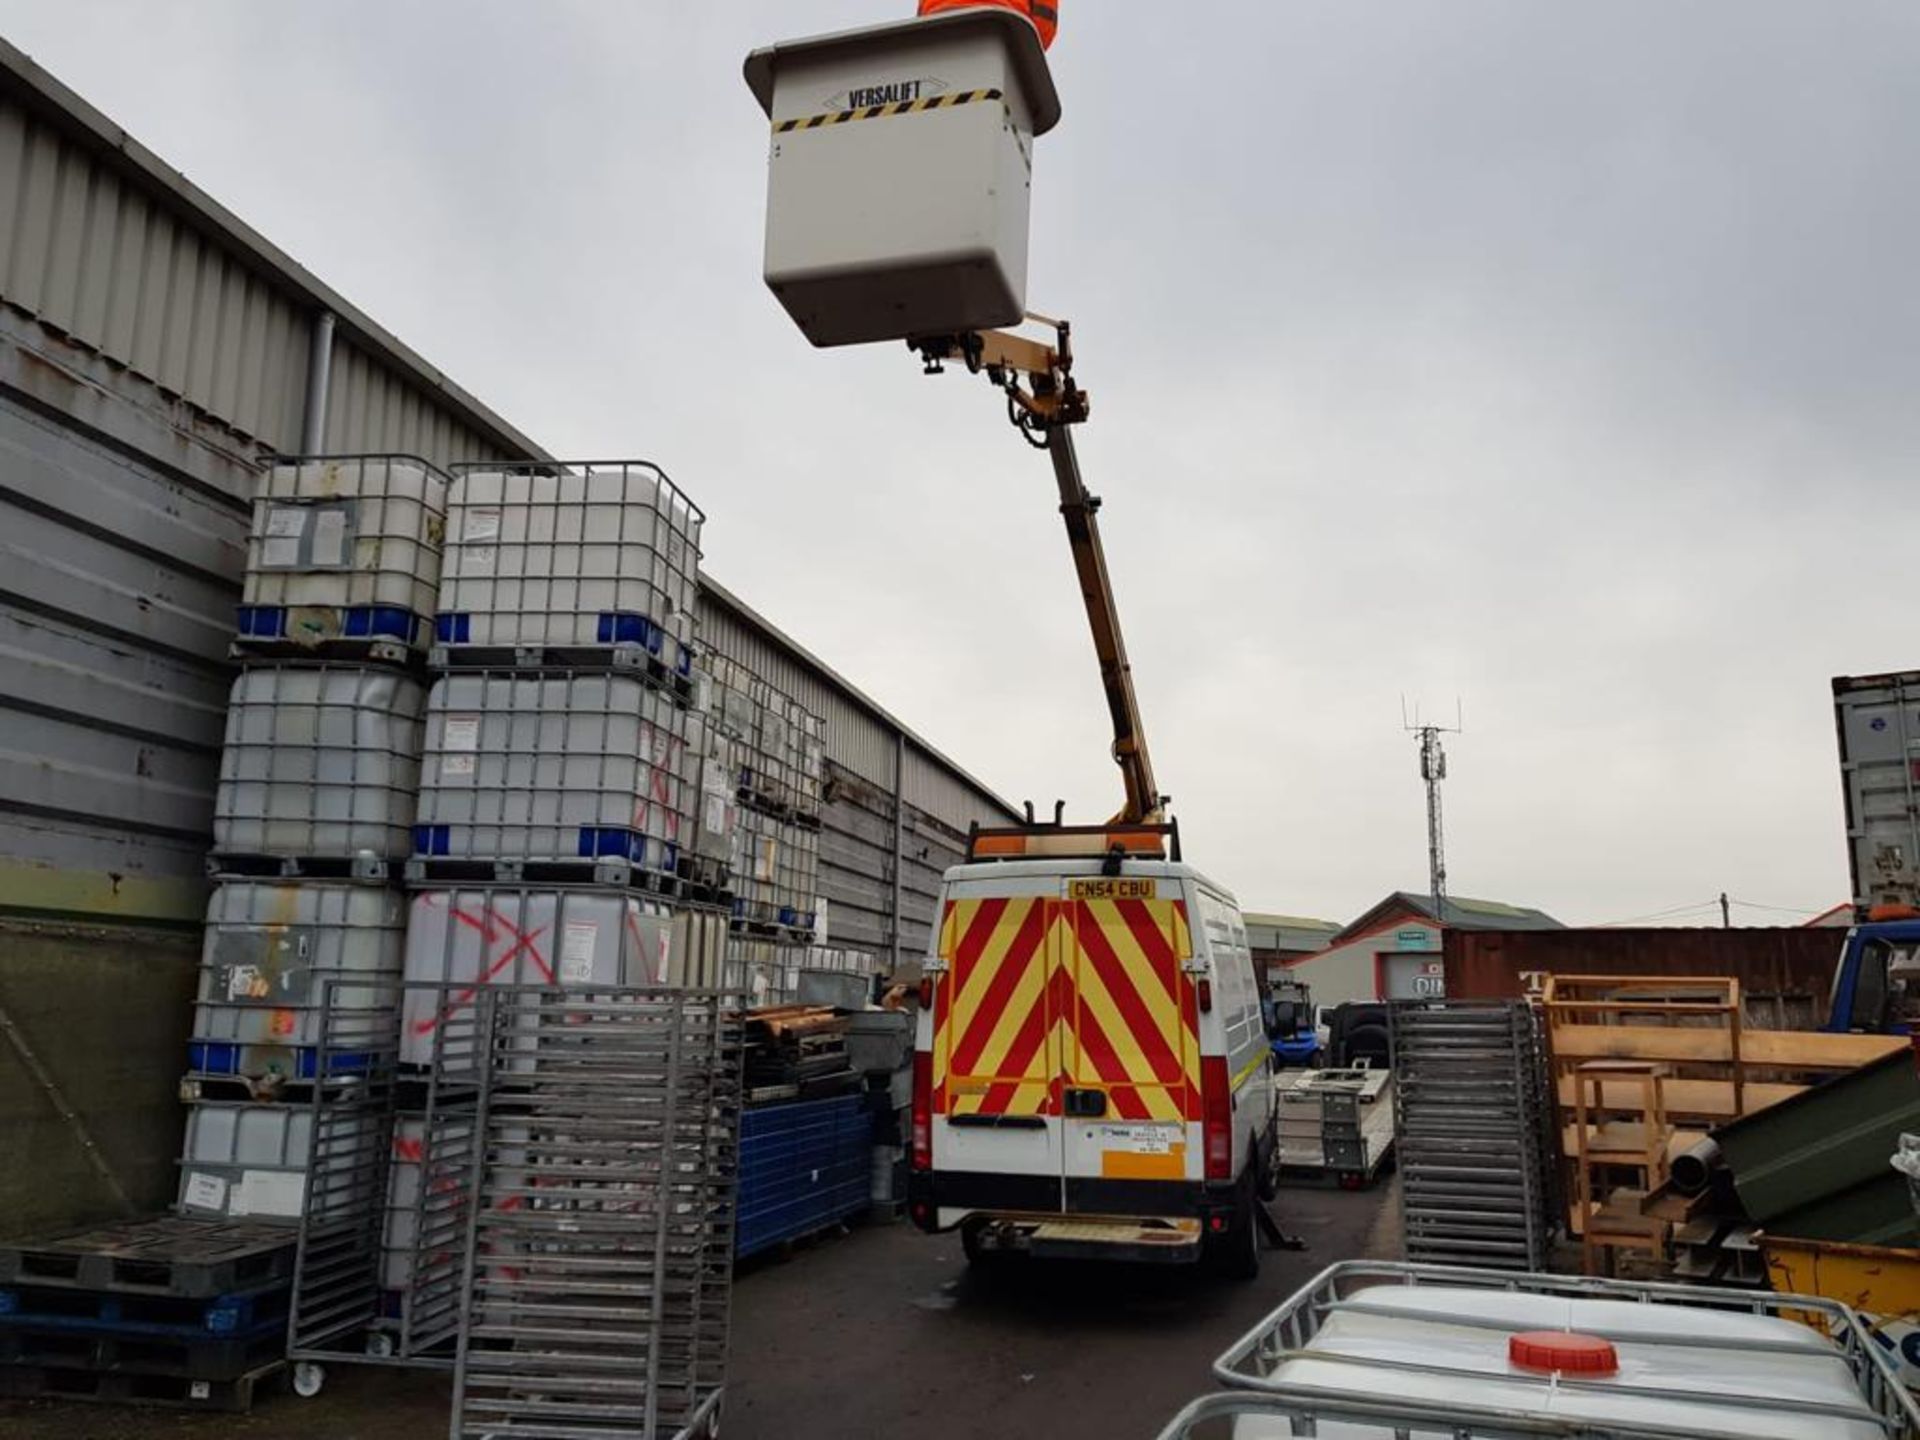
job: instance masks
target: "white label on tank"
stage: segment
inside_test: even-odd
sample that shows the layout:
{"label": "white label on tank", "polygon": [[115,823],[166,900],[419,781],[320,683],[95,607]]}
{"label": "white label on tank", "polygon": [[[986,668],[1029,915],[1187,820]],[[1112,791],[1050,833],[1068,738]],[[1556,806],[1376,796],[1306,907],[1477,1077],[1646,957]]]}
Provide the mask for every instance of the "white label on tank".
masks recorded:
{"label": "white label on tank", "polygon": [[671,959],[672,931],[663,925],[660,931],[658,941],[658,955],[657,966],[654,978],[655,983],[663,985],[669,983]]}
{"label": "white label on tank", "polygon": [[461,539],[464,543],[494,540],[499,536],[501,525],[501,510],[490,508],[475,508],[464,511]]}
{"label": "white label on tank", "polygon": [[475,715],[448,715],[444,721],[442,749],[446,752],[478,753],[479,745],[480,716]]}
{"label": "white label on tank", "polygon": [[344,511],[337,509],[324,509],[315,514],[309,562],[316,567],[336,567],[345,563],[347,558],[345,554],[346,516]]}
{"label": "white label on tank", "polygon": [[716,834],[724,833],[729,827],[729,807],[727,799],[723,796],[709,795],[706,802],[705,826],[707,830]]}
{"label": "white label on tank", "polygon": [[269,538],[262,542],[261,564],[264,568],[275,569],[297,568],[299,561],[299,539]]}
{"label": "white label on tank", "polygon": [[299,1172],[248,1170],[243,1172],[230,1212],[234,1215],[264,1215],[282,1217],[296,1217],[301,1213],[304,1187],[304,1176]]}
{"label": "white label on tank", "polygon": [[440,764],[440,772],[443,777],[472,776],[476,771],[476,756],[469,754],[452,754],[443,757]]}
{"label": "white label on tank", "polygon": [[191,1208],[224,1212],[227,1192],[227,1182],[222,1177],[202,1172],[189,1173],[183,1202]]}
{"label": "white label on tank", "polygon": [[491,546],[467,546],[460,553],[460,574],[464,577],[492,575],[497,565],[497,550]]}
{"label": "white label on tank", "polygon": [[564,926],[559,979],[566,984],[589,983],[594,977],[594,959],[597,946],[598,926],[591,922],[569,922]]}
{"label": "white label on tank", "polygon": [[298,538],[303,532],[308,511],[306,507],[296,506],[276,506],[269,509],[264,535],[273,538]]}

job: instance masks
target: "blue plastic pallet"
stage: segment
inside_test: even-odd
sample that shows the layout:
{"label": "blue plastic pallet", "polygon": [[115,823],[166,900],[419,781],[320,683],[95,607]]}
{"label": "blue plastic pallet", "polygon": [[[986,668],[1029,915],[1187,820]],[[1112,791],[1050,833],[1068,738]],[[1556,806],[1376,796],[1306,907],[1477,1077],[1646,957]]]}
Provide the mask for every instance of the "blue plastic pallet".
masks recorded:
{"label": "blue plastic pallet", "polygon": [[[389,606],[350,606],[340,611],[341,626],[336,636],[348,639],[390,639],[414,646],[423,644],[428,631],[427,619],[403,607]],[[237,612],[237,631],[242,639],[273,640],[302,638],[289,633],[291,609],[279,606],[239,606]]]}
{"label": "blue plastic pallet", "polygon": [[[294,1056],[294,1069],[289,1079],[310,1080],[317,1075],[318,1049],[312,1046],[274,1046],[271,1042],[189,1041],[189,1073],[212,1076],[237,1076],[241,1074],[242,1051],[265,1048],[286,1051]],[[334,1076],[363,1073],[371,1063],[371,1054],[360,1052],[335,1052],[329,1057],[330,1073]]]}
{"label": "blue plastic pallet", "polygon": [[[582,860],[619,859],[628,861],[637,867],[667,875],[678,875],[679,849],[677,844],[658,840],[631,829],[608,827],[579,827],[576,840],[576,856]],[[451,825],[416,825],[412,831],[415,857],[457,859],[477,858],[452,855]],[[526,865],[555,864],[559,856],[522,861]]]}
{"label": "blue plastic pallet", "polygon": [[23,1326],[45,1331],[58,1330],[183,1338],[203,1336],[248,1337],[285,1326],[291,1289],[284,1280],[272,1288],[202,1299],[44,1287],[0,1287],[0,1328]]}
{"label": "blue plastic pallet", "polygon": [[872,1117],[863,1095],[851,1095],[754,1108],[742,1113],[735,1255],[743,1258],[820,1230],[865,1212],[871,1200]]}
{"label": "blue plastic pallet", "polygon": [[[667,630],[646,614],[637,612],[600,612],[596,617],[595,644],[608,647],[638,647],[682,676],[690,676],[695,658],[694,648],[673,639]],[[472,614],[464,612],[444,612],[435,617],[434,634],[439,644],[453,646],[472,644]]]}

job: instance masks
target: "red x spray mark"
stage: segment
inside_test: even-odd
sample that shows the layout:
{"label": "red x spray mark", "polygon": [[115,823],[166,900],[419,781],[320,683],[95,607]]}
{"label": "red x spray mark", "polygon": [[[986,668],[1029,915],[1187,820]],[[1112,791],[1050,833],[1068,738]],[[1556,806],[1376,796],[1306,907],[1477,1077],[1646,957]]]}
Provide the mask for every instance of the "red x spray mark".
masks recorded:
{"label": "red x spray mark", "polygon": [[549,927],[544,926],[524,932],[489,907],[479,917],[455,906],[450,912],[453,919],[481,932],[489,946],[504,935],[512,938],[513,945],[483,972],[476,983],[453,996],[437,1014],[413,1024],[416,1035],[428,1035],[471,1003],[480,989],[509,967],[523,954],[529,957],[547,984],[554,984],[554,973],[535,944]]}

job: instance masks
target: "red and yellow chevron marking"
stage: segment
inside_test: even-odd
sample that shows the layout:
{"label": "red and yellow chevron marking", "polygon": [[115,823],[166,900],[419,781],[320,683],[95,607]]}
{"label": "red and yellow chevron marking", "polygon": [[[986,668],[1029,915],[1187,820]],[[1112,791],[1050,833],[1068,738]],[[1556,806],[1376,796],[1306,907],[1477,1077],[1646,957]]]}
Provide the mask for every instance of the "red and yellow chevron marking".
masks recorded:
{"label": "red and yellow chevron marking", "polygon": [[1039,896],[949,901],[942,919],[939,952],[949,967],[938,981],[933,1059],[936,1114],[1059,1115],[1062,1085],[1105,1090],[1115,1119],[1175,1121],[1200,1118],[1197,1021],[1193,983],[1181,966],[1191,947],[1183,903],[1133,899],[1062,901]]}
{"label": "red and yellow chevron marking", "polygon": [[1075,901],[1064,906],[1069,954],[1064,958],[1076,974],[1075,999],[1078,1008],[1064,1052],[1068,1084],[1106,1089],[1111,1113],[1119,1119],[1169,1121],[1200,1118],[1197,1018],[1192,981],[1181,969],[1186,950],[1183,905],[1174,902],[1128,899]]}

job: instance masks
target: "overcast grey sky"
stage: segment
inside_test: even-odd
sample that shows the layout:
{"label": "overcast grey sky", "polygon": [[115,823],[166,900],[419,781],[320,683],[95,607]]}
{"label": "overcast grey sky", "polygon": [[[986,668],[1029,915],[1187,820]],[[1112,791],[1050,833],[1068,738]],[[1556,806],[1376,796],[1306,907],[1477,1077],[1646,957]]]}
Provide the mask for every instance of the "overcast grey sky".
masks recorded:
{"label": "overcast grey sky", "polygon": [[[1715,896],[1814,908],[1845,898],[1845,855],[1827,677],[1920,665],[1903,552],[1919,438],[1920,8],[1903,0],[1359,3],[1067,0],[1053,60],[1066,118],[1037,148],[1030,304],[1071,318],[1097,415],[1079,439],[1102,516],[1157,765],[1194,858],[1253,907],[1349,918],[1391,888],[1425,888],[1423,804],[1400,697],[1466,716],[1445,798],[1453,890],[1545,907],[1569,922],[1610,922]],[[984,385],[923,379],[903,348],[813,352],[759,282],[766,125],[738,74],[752,44],[906,14],[910,0],[737,0],[716,4],[469,0],[0,0],[0,31],[554,453],[652,457],[709,511],[708,568],[1000,792],[1103,817],[1119,800],[1096,674],[1043,459],[1019,444]]]}

